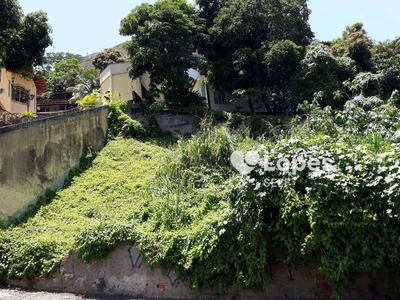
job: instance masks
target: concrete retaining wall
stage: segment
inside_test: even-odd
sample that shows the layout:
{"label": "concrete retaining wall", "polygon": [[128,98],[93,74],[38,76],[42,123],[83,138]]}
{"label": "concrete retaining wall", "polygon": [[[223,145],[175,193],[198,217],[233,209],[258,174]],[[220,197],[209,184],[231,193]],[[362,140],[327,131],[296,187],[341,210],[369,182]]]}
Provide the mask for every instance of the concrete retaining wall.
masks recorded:
{"label": "concrete retaining wall", "polygon": [[11,126],[0,128],[0,220],[4,220],[11,216],[18,216],[26,209],[27,205],[34,203],[46,189],[60,186],[66,178],[70,169],[77,165],[85,147],[91,146],[97,150],[101,149],[106,138],[108,107],[100,107],[83,111]]}
{"label": "concrete retaining wall", "polygon": [[[154,114],[160,127],[164,130],[169,130],[173,131],[174,130],[179,131],[184,134],[193,134],[197,132],[197,129],[195,125],[196,121],[196,117],[188,113],[179,112],[171,111],[161,111]],[[131,118],[140,121],[144,120],[146,118],[146,114],[144,110],[132,108],[129,110]]]}
{"label": "concrete retaining wall", "polygon": [[[122,243],[105,259],[89,263],[85,263],[78,259],[72,251],[64,257],[52,278],[46,279],[39,277],[30,281],[18,280],[10,280],[6,282],[12,285],[52,291],[81,293],[87,295],[100,296],[105,299],[116,299],[118,295],[124,296],[130,299],[231,299],[240,300],[273,299],[277,300],[298,299],[330,299],[332,295],[331,289],[327,286],[323,275],[318,271],[306,268],[300,269],[292,269],[278,257],[271,264],[273,278],[268,287],[269,293],[259,291],[241,290],[233,288],[228,291],[221,289],[218,285],[213,289],[206,290],[196,293],[190,290],[188,283],[181,280],[173,270],[168,270],[164,273],[158,268],[153,268],[144,262],[140,252],[134,247]],[[397,295],[389,288],[390,284],[388,278],[368,274],[357,282],[352,289],[342,293],[343,299],[399,299]],[[392,288],[397,285],[392,283]]]}

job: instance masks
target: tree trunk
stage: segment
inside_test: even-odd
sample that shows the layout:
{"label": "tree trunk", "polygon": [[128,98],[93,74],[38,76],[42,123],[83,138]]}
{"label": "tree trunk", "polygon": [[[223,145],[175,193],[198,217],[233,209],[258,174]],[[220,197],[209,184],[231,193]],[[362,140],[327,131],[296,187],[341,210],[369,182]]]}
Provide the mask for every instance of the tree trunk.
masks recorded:
{"label": "tree trunk", "polygon": [[252,100],[248,100],[249,107],[250,111],[250,114],[253,114],[251,115],[255,114],[254,103]]}

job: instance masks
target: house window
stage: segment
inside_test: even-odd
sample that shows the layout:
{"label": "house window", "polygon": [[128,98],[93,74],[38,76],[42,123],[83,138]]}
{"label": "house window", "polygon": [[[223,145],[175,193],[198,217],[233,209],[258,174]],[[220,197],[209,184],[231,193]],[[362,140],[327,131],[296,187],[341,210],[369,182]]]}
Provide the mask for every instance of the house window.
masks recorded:
{"label": "house window", "polygon": [[8,97],[10,97],[11,85],[10,79],[8,82]]}
{"label": "house window", "polygon": [[26,104],[29,98],[29,91],[25,89],[24,88],[19,86],[14,86],[12,90],[12,100],[22,102]]}
{"label": "house window", "polygon": [[217,104],[230,104],[230,95],[228,93],[222,92],[214,92],[214,103]]}
{"label": "house window", "polygon": [[0,66],[0,81],[1,83],[2,72],[2,68]]}

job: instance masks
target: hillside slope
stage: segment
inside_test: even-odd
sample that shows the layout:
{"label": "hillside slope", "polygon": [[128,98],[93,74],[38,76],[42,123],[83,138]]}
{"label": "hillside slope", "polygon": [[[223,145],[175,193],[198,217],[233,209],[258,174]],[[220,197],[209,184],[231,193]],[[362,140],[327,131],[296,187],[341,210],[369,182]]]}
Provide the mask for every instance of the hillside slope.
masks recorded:
{"label": "hillside slope", "polygon": [[[181,139],[167,148],[159,146],[160,140],[141,142],[131,138],[118,138],[109,142],[87,171],[76,177],[71,186],[59,192],[31,218],[13,227],[0,231],[0,279],[14,277],[21,278],[42,274],[49,275],[63,256],[72,248],[86,262],[106,257],[122,240],[135,245],[150,265],[174,269],[181,280],[187,280],[192,288],[199,290],[220,284],[226,287],[254,288],[267,287],[273,275],[270,267],[278,252],[283,263],[296,267],[317,267],[338,296],[341,289],[369,273],[387,274],[390,278],[398,278],[400,258],[400,109],[391,103],[385,103],[373,97],[369,98],[359,96],[347,102],[343,111],[319,107],[316,102],[301,105],[307,117],[295,117],[289,130],[282,130],[281,120],[256,115],[247,117],[226,113],[216,114],[224,124],[216,124],[210,120],[200,132],[189,139]],[[121,127],[125,136],[136,134],[137,138],[149,138],[155,127],[154,123],[139,131],[140,124],[126,116],[114,114],[109,127],[118,134]],[[164,139],[168,134],[156,130]],[[238,151],[244,149],[253,151],[246,153]],[[238,170],[245,170],[246,174],[239,174]]]}
{"label": "hillside slope", "polygon": [[[0,231],[0,278],[13,278],[27,277],[39,274],[50,274],[56,264],[72,249],[78,249],[77,240],[83,231],[100,226],[128,226],[132,217],[132,208],[138,200],[141,188],[149,184],[160,166],[162,157],[166,150],[153,144],[147,144],[131,139],[119,139],[109,142],[95,159],[89,169],[79,176],[74,178],[71,186],[58,192],[52,196],[52,202],[40,208],[38,212],[24,223]],[[125,237],[117,237],[112,241],[109,236],[105,247],[113,248],[113,243],[118,244]],[[97,248],[95,252],[97,256],[106,254]]]}

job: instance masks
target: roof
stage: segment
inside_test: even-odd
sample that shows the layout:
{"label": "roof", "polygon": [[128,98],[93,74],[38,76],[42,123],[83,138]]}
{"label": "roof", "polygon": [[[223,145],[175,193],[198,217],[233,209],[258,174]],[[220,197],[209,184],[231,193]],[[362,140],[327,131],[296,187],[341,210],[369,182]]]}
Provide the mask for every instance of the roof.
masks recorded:
{"label": "roof", "polygon": [[39,77],[39,76],[35,74],[33,80],[35,84],[37,92],[35,93],[38,95],[39,95],[48,90],[48,87],[46,82],[46,78],[44,77]]}

